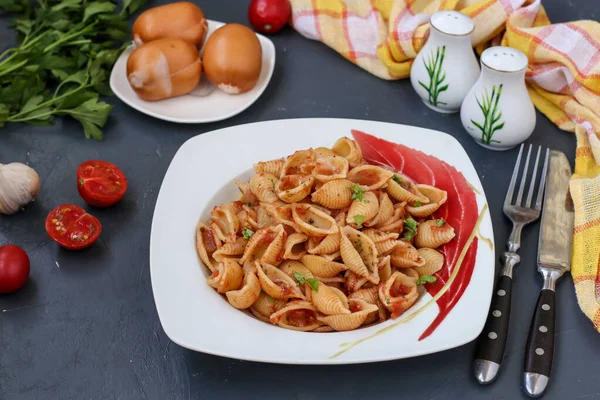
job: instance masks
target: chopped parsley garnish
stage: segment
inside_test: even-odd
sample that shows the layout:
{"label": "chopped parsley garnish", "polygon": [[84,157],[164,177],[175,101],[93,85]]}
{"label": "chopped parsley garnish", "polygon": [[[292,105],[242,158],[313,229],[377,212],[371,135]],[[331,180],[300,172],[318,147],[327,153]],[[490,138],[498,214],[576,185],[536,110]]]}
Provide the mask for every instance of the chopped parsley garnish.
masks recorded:
{"label": "chopped parsley garnish", "polygon": [[417,285],[421,285],[425,283],[431,283],[436,282],[437,278],[433,276],[427,275],[423,275],[419,277],[416,283]]}
{"label": "chopped parsley garnish", "polygon": [[405,219],[404,222],[404,239],[408,241],[410,241],[416,233],[417,229],[417,223],[414,219],[409,217],[410,218]]}
{"label": "chopped parsley garnish", "polygon": [[249,202],[245,204],[249,207],[253,207],[253,203]]}
{"label": "chopped parsley garnish", "polygon": [[394,174],[392,178],[395,182],[399,184],[402,188],[407,189],[409,188],[409,184],[400,179],[400,178],[398,175]]}
{"label": "chopped parsley garnish", "polygon": [[277,190],[276,189],[276,185],[273,179],[270,179],[272,186],[273,191]]}
{"label": "chopped parsley garnish", "polygon": [[417,199],[414,203],[414,207],[420,207],[422,205],[420,201],[418,200]]}
{"label": "chopped parsley garnish", "polygon": [[365,216],[363,215],[356,215],[353,217],[356,224],[357,224],[358,228],[361,228],[363,223],[365,219]]}
{"label": "chopped parsley garnish", "polygon": [[317,279],[313,278],[305,278],[303,274],[294,271],[293,276],[297,281],[300,285],[302,285],[306,283],[311,287],[313,291],[318,291],[318,288],[319,282]]}
{"label": "chopped parsley garnish", "polygon": [[254,233],[252,230],[246,228],[242,230],[242,234],[244,239],[249,240],[250,238]]}
{"label": "chopped parsley garnish", "polygon": [[275,301],[275,299],[268,295],[266,295],[267,300],[271,303],[274,303]]}
{"label": "chopped parsley garnish", "polygon": [[351,200],[365,201],[364,198],[364,191],[359,185],[355,183],[352,187],[349,187],[349,190],[353,191],[352,192]]}
{"label": "chopped parsley garnish", "polygon": [[444,219],[443,218],[439,218],[441,219],[436,220],[436,225],[440,227],[444,225],[445,223]]}

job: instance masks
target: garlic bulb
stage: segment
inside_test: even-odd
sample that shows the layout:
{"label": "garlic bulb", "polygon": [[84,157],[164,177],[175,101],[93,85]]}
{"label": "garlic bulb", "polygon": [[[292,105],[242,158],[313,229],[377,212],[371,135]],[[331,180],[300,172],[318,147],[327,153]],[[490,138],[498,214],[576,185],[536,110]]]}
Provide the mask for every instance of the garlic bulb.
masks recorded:
{"label": "garlic bulb", "polygon": [[35,199],[39,192],[40,186],[40,180],[39,176],[35,170],[24,164],[20,163],[12,163],[8,164],[0,164],[0,214],[10,215],[15,213],[27,204]]}

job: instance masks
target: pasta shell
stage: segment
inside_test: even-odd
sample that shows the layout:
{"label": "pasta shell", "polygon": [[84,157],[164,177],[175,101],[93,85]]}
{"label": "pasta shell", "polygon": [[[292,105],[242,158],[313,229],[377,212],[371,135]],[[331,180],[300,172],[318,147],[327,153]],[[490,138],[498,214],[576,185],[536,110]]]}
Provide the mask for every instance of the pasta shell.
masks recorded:
{"label": "pasta shell", "polygon": [[284,272],[288,275],[293,278],[294,273],[301,274],[307,279],[314,278],[312,273],[305,265],[300,262],[291,260],[286,260],[279,266],[280,270]]}
{"label": "pasta shell", "polygon": [[330,254],[337,252],[340,248],[340,236],[339,232],[334,234],[328,235],[323,238],[319,242],[319,238],[311,238],[313,243],[310,249],[309,247],[308,253],[313,254],[319,255]]}
{"label": "pasta shell", "polygon": [[282,177],[286,175],[292,175],[301,173],[301,165],[309,163],[315,160],[314,153],[312,149],[295,151],[292,155],[288,156],[282,168],[281,174],[280,176]]}
{"label": "pasta shell", "polygon": [[350,314],[349,306],[347,297],[340,290],[328,286],[324,284],[318,285],[318,290],[311,293],[311,301],[318,311],[326,315],[346,314]]}
{"label": "pasta shell", "polygon": [[356,142],[347,137],[342,137],[336,141],[332,148],[332,150],[335,154],[345,158],[351,164],[359,164],[362,160],[362,153],[360,148]]}
{"label": "pasta shell", "polygon": [[379,208],[379,203],[376,195],[372,192],[365,192],[362,200],[355,199],[352,203],[347,214],[346,222],[355,226],[359,224],[358,228],[362,228],[362,224],[373,219],[377,215]]}
{"label": "pasta shell", "polygon": [[388,239],[388,240],[381,242],[376,243],[376,247],[379,254],[381,255],[388,254],[398,245],[397,240],[392,239]]}
{"label": "pasta shell", "polygon": [[280,177],[285,161],[282,157],[282,159],[271,160],[257,163],[253,165],[253,168],[256,173],[260,173],[262,172],[271,174],[277,177]]}
{"label": "pasta shell", "polygon": [[349,168],[348,160],[342,157],[334,155],[335,156],[325,156],[317,159],[316,163],[312,171],[312,173],[317,181],[322,182],[328,182],[333,180],[346,178]]}
{"label": "pasta shell", "polygon": [[342,211],[340,211],[334,218],[336,222],[339,227],[342,227],[346,225],[346,212]]}
{"label": "pasta shell", "polygon": [[346,270],[348,268],[344,264],[328,260],[320,256],[314,255],[304,255],[301,260],[302,264],[304,264],[314,275],[318,277],[329,278],[337,276],[341,272]]}
{"label": "pasta shell", "polygon": [[366,277],[362,277],[349,270],[344,274],[345,280],[345,284],[347,292],[350,293],[360,290],[368,281]]}
{"label": "pasta shell", "polygon": [[407,276],[415,280],[415,282],[418,280],[419,276],[418,272],[413,268],[406,268],[401,270],[401,272],[405,274]]}
{"label": "pasta shell", "polygon": [[364,322],[363,325],[366,325],[377,321],[382,322],[387,319],[387,313],[386,309],[379,300],[378,289],[377,285],[366,289],[361,289],[355,292],[351,293],[348,297],[350,299],[359,299],[363,300],[367,303],[377,305],[378,311],[370,314]]}
{"label": "pasta shell", "polygon": [[254,231],[259,229],[258,223],[256,222],[257,214],[255,210],[250,210],[244,209],[237,214],[240,229],[249,229]]}
{"label": "pasta shell", "polygon": [[[265,209],[272,217],[275,222],[285,225],[284,228],[289,227],[292,231],[296,232],[300,232],[300,231],[297,225],[293,220],[292,209],[291,205],[281,202],[281,204],[275,203],[269,203],[271,204],[263,203],[261,204]],[[285,230],[288,231],[288,229]]]}
{"label": "pasta shell", "polygon": [[291,260],[298,260],[307,253],[305,242],[306,243],[308,239],[308,236],[302,233],[293,233],[287,237],[284,248],[283,258]]}
{"label": "pasta shell", "polygon": [[393,222],[392,222],[383,226],[378,227],[378,230],[385,232],[401,233],[403,230],[404,219],[400,219]]}
{"label": "pasta shell", "polygon": [[313,203],[316,203],[331,209],[342,209],[348,207],[352,202],[352,192],[351,190],[353,183],[345,179],[335,179],[337,180],[332,180],[324,184],[318,189],[312,193],[311,198]]}
{"label": "pasta shell", "polygon": [[386,192],[380,192],[378,200],[379,206],[377,214],[374,218],[368,221],[363,225],[370,227],[378,225],[387,223],[391,219],[394,214],[394,209],[393,204]]}
{"label": "pasta shell", "polygon": [[421,267],[425,265],[425,260],[420,254],[416,248],[409,243],[404,241],[397,241],[397,245],[391,253],[391,266],[398,268],[402,268]]}
{"label": "pasta shell", "polygon": [[429,204],[422,204],[418,206],[414,205],[414,203],[410,203],[406,205],[406,209],[411,215],[416,217],[423,218],[428,216],[432,214],[440,208],[447,200],[447,192],[439,189],[432,186],[426,185],[416,185],[420,192],[428,198],[430,202]]}
{"label": "pasta shell", "polygon": [[217,265],[215,261],[211,257],[217,250],[217,245],[215,236],[214,232],[203,224],[199,223],[196,230],[196,247],[198,255],[203,264],[208,268],[211,272],[215,270]]}
{"label": "pasta shell", "polygon": [[236,185],[241,193],[243,194],[250,190],[250,186],[249,182],[245,182],[235,179],[233,180]]}
{"label": "pasta shell", "polygon": [[227,258],[232,258],[230,257],[236,258],[236,256],[242,256],[244,252],[247,242],[248,241],[240,237],[233,243],[226,243],[219,249],[213,253],[213,257],[216,261],[220,262]]}
{"label": "pasta shell", "polygon": [[305,299],[304,295],[297,285],[294,279],[276,267],[266,263],[256,262],[258,276],[262,290],[273,298],[284,300],[295,298]]}
{"label": "pasta shell", "polygon": [[207,278],[207,281],[210,286],[216,289],[220,293],[226,293],[226,292],[239,289],[242,284],[243,276],[243,271],[241,266],[236,261],[229,259],[225,259],[217,265],[217,269],[213,270],[211,276]]}
{"label": "pasta shell", "polygon": [[313,330],[312,331],[312,332],[321,333],[330,332],[334,332],[336,331],[332,328],[326,325],[322,325],[324,326],[320,326],[320,327]]}
{"label": "pasta shell", "polygon": [[333,286],[337,284],[343,284],[344,282],[344,278],[340,276],[330,277],[332,278],[318,277],[318,276],[314,278],[320,281],[318,282],[321,282],[329,286]]}
{"label": "pasta shell", "polygon": [[259,279],[254,271],[251,271],[245,275],[243,280],[241,289],[229,291],[225,293],[228,301],[232,306],[238,309],[245,309],[251,307],[252,305],[257,299],[261,291]]}
{"label": "pasta shell", "polygon": [[397,201],[403,202],[405,201],[412,204],[416,201],[420,201],[423,204],[429,204],[429,199],[421,193],[413,181],[401,174],[397,173],[391,175],[386,190],[390,197]]}
{"label": "pasta shell", "polygon": [[341,258],[341,254],[340,251],[337,251],[337,252],[330,254],[323,254],[320,256],[324,258],[327,260],[331,261],[335,261]]}
{"label": "pasta shell", "polygon": [[259,229],[277,225],[277,221],[276,220],[273,216],[266,208],[262,207],[258,207],[257,212],[257,225]]}
{"label": "pasta shell", "polygon": [[349,171],[345,178],[361,186],[364,191],[378,189],[385,185],[390,180],[394,174],[392,171],[373,165],[362,165]]}
{"label": "pasta shell", "polygon": [[379,277],[377,267],[377,260],[378,254],[375,245],[371,239],[363,233],[348,226],[342,228],[340,251],[343,260],[348,269],[359,275],[368,279],[372,284],[379,284]]}
{"label": "pasta shell", "polygon": [[250,182],[250,190],[255,197],[261,202],[265,202],[270,203],[275,202],[279,199],[276,194],[276,188],[280,180],[274,175],[266,172],[256,173],[251,179]]}
{"label": "pasta shell", "polygon": [[436,250],[428,248],[421,248],[418,250],[423,259],[425,259],[425,265],[421,267],[416,267],[415,269],[419,275],[428,275],[432,276],[443,268],[444,262],[444,257],[441,253]]}
{"label": "pasta shell", "polygon": [[370,304],[360,299],[351,299],[349,303],[351,314],[347,314],[324,316],[318,316],[317,319],[331,327],[337,331],[347,331],[359,328],[366,320],[370,313],[378,311],[378,307],[376,305]]}
{"label": "pasta shell", "polygon": [[314,152],[314,154],[317,159],[323,157],[331,156],[335,156],[336,154],[334,151],[326,147],[318,147],[313,150]]}
{"label": "pasta shell", "polygon": [[379,274],[380,280],[381,282],[385,281],[390,277],[392,273],[391,262],[391,257],[388,255],[379,260],[378,267]]}
{"label": "pasta shell", "polygon": [[379,230],[375,229],[366,229],[361,231],[368,236],[376,245],[379,243],[397,239],[399,236],[399,234],[394,232],[383,232]]}
{"label": "pasta shell", "polygon": [[300,230],[310,236],[326,236],[338,232],[338,227],[334,219],[317,207],[311,205],[299,203],[292,204],[292,213],[294,221]]}
{"label": "pasta shell", "polygon": [[434,249],[451,241],[455,235],[454,229],[446,222],[442,220],[428,220],[421,223],[418,227],[414,240],[415,245],[420,248],[425,247]]}
{"label": "pasta shell", "polygon": [[237,238],[237,232],[239,228],[239,222],[236,215],[230,207],[225,207],[222,206],[218,207],[214,207],[211,213],[210,224],[211,227],[221,241],[234,243]]}
{"label": "pasta shell", "polygon": [[269,317],[275,312],[285,307],[287,303],[285,301],[281,300],[274,299],[265,293],[261,292],[256,300],[250,308],[250,310],[256,317],[264,322],[270,322]]}
{"label": "pasta shell", "polygon": [[295,175],[286,175],[280,180],[276,190],[277,190],[277,196],[286,203],[295,203],[301,201],[310,194],[315,179],[309,175],[301,175],[297,174]]}
{"label": "pasta shell", "polygon": [[232,202],[225,203],[220,206],[221,210],[222,209],[230,210],[232,214],[236,215],[243,210],[243,203],[240,201],[234,201]]}
{"label": "pasta shell", "polygon": [[317,311],[313,304],[304,300],[295,300],[287,303],[286,307],[283,308],[272,314],[269,319],[271,323],[276,324],[284,328],[300,331],[311,331],[318,328],[324,324],[317,319]]}
{"label": "pasta shell", "polygon": [[255,232],[250,238],[240,262],[243,264],[248,260],[259,260],[270,264],[277,265],[281,262],[284,248],[284,244],[287,236],[281,224],[274,227],[262,228]]}
{"label": "pasta shell", "polygon": [[389,279],[379,286],[379,292],[378,292],[380,300],[384,305],[392,314],[393,319],[398,317],[411,307],[416,302],[418,295],[416,280],[396,270]]}

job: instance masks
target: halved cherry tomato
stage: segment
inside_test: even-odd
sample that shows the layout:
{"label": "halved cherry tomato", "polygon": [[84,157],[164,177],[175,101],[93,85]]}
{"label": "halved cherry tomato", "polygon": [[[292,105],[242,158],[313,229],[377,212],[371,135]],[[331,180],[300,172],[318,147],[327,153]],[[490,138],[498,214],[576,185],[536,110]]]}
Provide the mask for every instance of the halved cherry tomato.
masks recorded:
{"label": "halved cherry tomato", "polygon": [[86,248],[92,245],[99,237],[102,229],[100,221],[95,217],[89,214],[82,208],[75,205],[63,204],[51,211],[46,219],[46,230],[51,238],[64,248],[72,250],[78,250]]}
{"label": "halved cherry tomato", "polygon": [[77,174],[77,186],[80,194],[84,201],[90,205],[97,207],[109,207],[121,200],[127,189],[128,185],[126,177],[118,167],[108,162],[97,160],[90,160],[83,163],[78,167]]}
{"label": "halved cherry tomato", "polygon": [[0,246],[0,293],[5,294],[13,293],[25,285],[30,273],[30,261],[26,252],[18,246],[12,245]]}

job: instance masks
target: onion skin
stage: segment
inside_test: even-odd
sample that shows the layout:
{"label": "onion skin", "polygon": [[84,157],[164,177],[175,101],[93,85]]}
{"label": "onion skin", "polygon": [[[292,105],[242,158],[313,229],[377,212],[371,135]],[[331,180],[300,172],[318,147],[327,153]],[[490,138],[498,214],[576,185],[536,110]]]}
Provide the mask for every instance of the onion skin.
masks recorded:
{"label": "onion skin", "polygon": [[132,52],[127,61],[127,77],[132,88],[141,99],[148,101],[155,101],[178,96],[191,92],[199,83],[202,71],[202,67],[198,50],[191,43],[181,39],[159,39],[148,43],[138,48]]}
{"label": "onion skin", "polygon": [[262,48],[259,40],[252,30],[240,24],[227,24],[216,30],[207,40],[203,56],[203,63],[206,76],[213,84],[229,94],[237,94],[244,93],[254,88],[259,78],[262,66]]}
{"label": "onion skin", "polygon": [[179,38],[188,41],[198,48],[202,46],[206,36],[208,28],[207,21],[201,9],[196,5],[190,2],[178,2],[152,8],[145,11],[135,20],[132,30],[133,39],[137,46],[139,47],[146,43],[159,39],[168,38]]}

